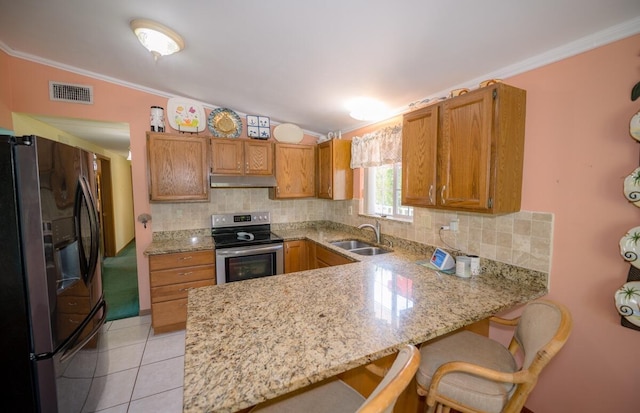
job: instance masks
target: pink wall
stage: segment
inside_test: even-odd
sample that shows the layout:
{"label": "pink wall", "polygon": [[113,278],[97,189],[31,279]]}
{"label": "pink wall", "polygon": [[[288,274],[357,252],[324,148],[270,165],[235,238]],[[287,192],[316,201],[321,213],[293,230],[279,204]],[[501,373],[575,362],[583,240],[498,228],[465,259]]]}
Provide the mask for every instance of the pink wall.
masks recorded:
{"label": "pink wall", "polygon": [[[43,65],[11,57],[11,81],[12,87],[10,108],[12,112],[116,122],[127,122],[130,127],[131,142],[134,216],[150,211],[147,192],[146,171],[146,152],[145,133],[149,128],[149,108],[153,105],[165,105],[167,99],[161,97]],[[144,310],[150,308],[148,260],[142,253],[151,241],[152,226],[145,228],[136,221],[135,234],[136,240],[140,298],[140,308]],[[50,80],[93,86],[94,105],[86,105],[49,101],[48,84]],[[4,53],[0,52],[5,57]]]}
{"label": "pink wall", "polygon": [[10,77],[11,70],[10,66],[11,60],[9,56],[2,52],[0,52],[0,128],[11,130],[13,129],[10,106],[11,102],[11,75]]}
{"label": "pink wall", "polygon": [[[0,67],[2,75],[0,79],[0,128],[11,129],[11,112],[94,120],[100,121],[125,122],[129,124],[131,140],[134,213],[135,217],[143,213],[150,213],[148,194],[146,152],[146,133],[149,129],[150,106],[156,105],[166,108],[167,98],[139,91],[107,82],[24,60],[10,57],[0,50]],[[140,310],[147,313],[150,309],[150,289],[148,267],[148,260],[143,252],[152,241],[153,221],[145,228],[136,220],[135,235],[136,241]],[[49,101],[48,84],[50,80],[93,86],[94,104],[88,105]],[[315,137],[305,135],[302,142],[306,144],[315,143]],[[211,136],[207,128],[200,136]],[[244,127],[240,138],[246,138],[246,128]],[[171,130],[167,122],[167,132]]]}
{"label": "pink wall", "polygon": [[522,210],[551,212],[555,214],[552,266],[549,298],[561,301],[569,307],[574,317],[574,329],[569,342],[543,373],[526,406],[537,413],[554,412],[636,412],[640,410],[640,332],[622,327],[614,305],[614,293],[626,280],[629,265],[620,256],[618,242],[629,229],[640,224],[640,210],[626,200],[623,194],[623,179],[639,165],[639,145],[629,135],[629,120],[640,108],[640,101],[630,101],[631,87],[640,80],[640,34],[601,48],[507,79],[509,83],[527,90],[527,115]]}

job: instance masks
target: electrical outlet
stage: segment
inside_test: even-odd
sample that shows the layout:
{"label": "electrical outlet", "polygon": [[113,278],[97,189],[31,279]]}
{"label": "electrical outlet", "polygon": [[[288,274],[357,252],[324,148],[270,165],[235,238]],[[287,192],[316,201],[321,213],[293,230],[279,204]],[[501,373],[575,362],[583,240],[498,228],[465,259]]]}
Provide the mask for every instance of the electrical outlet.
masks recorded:
{"label": "electrical outlet", "polygon": [[349,206],[348,209],[348,213],[349,215],[353,215],[353,206]]}
{"label": "electrical outlet", "polygon": [[178,218],[182,218],[183,214],[183,211],[181,209],[177,209],[176,212],[176,217]]}
{"label": "electrical outlet", "polygon": [[452,219],[449,226],[451,231],[456,232],[458,231],[459,220],[457,219]]}

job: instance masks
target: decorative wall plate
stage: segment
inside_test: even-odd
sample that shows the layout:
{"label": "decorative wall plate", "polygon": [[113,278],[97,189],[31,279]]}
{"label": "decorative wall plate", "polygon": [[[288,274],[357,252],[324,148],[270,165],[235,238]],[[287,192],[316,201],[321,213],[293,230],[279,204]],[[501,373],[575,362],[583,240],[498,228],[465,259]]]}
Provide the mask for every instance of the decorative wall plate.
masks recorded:
{"label": "decorative wall plate", "polygon": [[631,323],[637,326],[640,326],[640,281],[632,281],[624,284],[617,290],[614,297],[617,310],[620,314]]}
{"label": "decorative wall plate", "polygon": [[629,262],[636,268],[640,268],[640,262],[639,258],[640,250],[640,227],[634,227],[627,232],[621,239],[619,243],[620,248],[620,252],[624,259]]}
{"label": "decorative wall plate", "polygon": [[179,131],[188,132],[202,132],[205,128],[205,112],[203,106],[198,102],[183,98],[171,98],[168,100],[167,119],[171,128]]}
{"label": "decorative wall plate", "polygon": [[273,133],[275,139],[280,142],[287,143],[298,143],[302,141],[304,134],[302,129],[296,125],[288,123],[284,123],[286,124],[281,124],[275,127]]}
{"label": "decorative wall plate", "polygon": [[639,141],[640,141],[640,111],[639,111],[631,118],[630,125],[630,133],[633,138]]}
{"label": "decorative wall plate", "polygon": [[640,167],[638,167],[630,174],[625,178],[624,183],[624,194],[627,199],[632,202],[637,206],[640,207]]}
{"label": "decorative wall plate", "polygon": [[207,121],[208,127],[211,132],[215,137],[230,138],[236,138],[241,135],[242,127],[242,122],[237,113],[230,109],[224,108],[217,108],[210,113]]}

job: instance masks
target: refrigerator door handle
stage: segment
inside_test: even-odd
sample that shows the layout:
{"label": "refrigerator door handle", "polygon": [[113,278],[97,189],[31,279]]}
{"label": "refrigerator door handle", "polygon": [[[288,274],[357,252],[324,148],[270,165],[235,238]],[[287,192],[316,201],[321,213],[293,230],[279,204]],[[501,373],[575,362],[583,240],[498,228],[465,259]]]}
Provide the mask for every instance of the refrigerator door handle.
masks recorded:
{"label": "refrigerator door handle", "polygon": [[[98,261],[99,251],[99,228],[97,211],[86,177],[82,176],[79,179],[75,202],[74,213],[76,221],[77,237],[79,243],[80,261],[81,271],[86,284],[90,284],[94,275]],[[83,201],[86,205],[89,223],[89,236],[90,240],[88,261],[85,252],[85,241],[83,237],[82,216],[81,218]]]}

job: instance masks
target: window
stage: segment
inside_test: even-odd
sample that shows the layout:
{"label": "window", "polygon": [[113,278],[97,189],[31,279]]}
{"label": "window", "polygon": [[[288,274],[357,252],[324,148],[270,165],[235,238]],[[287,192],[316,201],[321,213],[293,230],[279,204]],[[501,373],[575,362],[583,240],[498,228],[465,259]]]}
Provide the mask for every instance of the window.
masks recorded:
{"label": "window", "polygon": [[401,205],[401,196],[402,172],[401,163],[365,168],[364,179],[364,214],[386,216],[406,220],[412,220],[413,214],[413,208]]}

